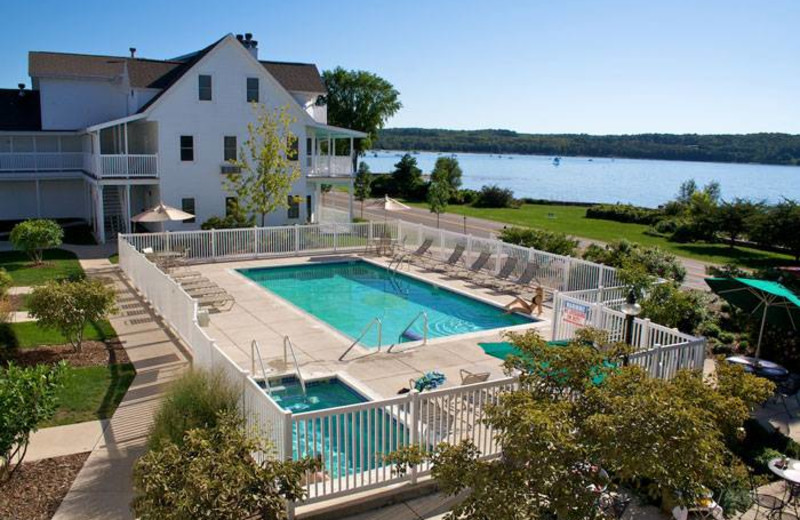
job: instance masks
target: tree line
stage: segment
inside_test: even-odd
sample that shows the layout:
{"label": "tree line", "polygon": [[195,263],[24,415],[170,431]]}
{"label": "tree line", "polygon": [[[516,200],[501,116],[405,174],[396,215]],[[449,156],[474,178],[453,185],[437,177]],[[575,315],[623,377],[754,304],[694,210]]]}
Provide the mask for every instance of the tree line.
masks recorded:
{"label": "tree line", "polygon": [[800,165],[800,135],[773,133],[709,135],[687,134],[594,135],[580,134],[527,134],[506,130],[455,130],[408,128],[380,129],[377,140],[372,143],[376,149],[487,153],[494,154],[517,154],[632,158],[737,163],[757,163],[783,165]]}

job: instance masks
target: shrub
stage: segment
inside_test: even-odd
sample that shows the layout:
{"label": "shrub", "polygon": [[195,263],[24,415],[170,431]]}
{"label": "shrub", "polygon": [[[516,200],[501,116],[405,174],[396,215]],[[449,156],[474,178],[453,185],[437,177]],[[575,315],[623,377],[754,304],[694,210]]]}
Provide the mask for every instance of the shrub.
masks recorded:
{"label": "shrub", "polygon": [[188,371],[172,383],[155,416],[148,442],[151,449],[156,449],[165,444],[172,443],[180,446],[183,442],[187,431],[196,428],[214,428],[221,413],[235,412],[239,397],[238,393],[221,372],[212,372],[196,369]]}
{"label": "shrub", "polygon": [[685,221],[680,221],[676,226],[668,240],[679,243],[686,243],[695,241],[699,239],[694,226],[690,223]]}
{"label": "shrub", "polygon": [[479,195],[478,191],[470,189],[459,189],[451,198],[449,203],[456,204],[473,204],[477,199]]}
{"label": "shrub", "polygon": [[529,228],[512,227],[510,228],[505,228],[500,234],[499,238],[505,242],[532,248],[539,250],[567,256],[573,255],[578,245],[578,241],[570,238],[564,233],[553,232]]}
{"label": "shrub", "polygon": [[670,235],[674,233],[682,223],[679,220],[671,218],[667,218],[657,221],[654,226],[654,229],[657,233],[665,235]]}
{"label": "shrub", "polygon": [[62,243],[64,233],[62,228],[53,220],[42,219],[26,220],[18,224],[12,229],[10,236],[10,240],[15,249],[25,252],[37,266],[42,264],[43,253],[45,249],[57,247]]}
{"label": "shrub", "polygon": [[713,323],[714,317],[710,309],[710,297],[707,293],[695,290],[681,290],[675,283],[663,283],[652,286],[645,298],[640,302],[642,307],[642,317],[650,319],[654,322],[690,334],[696,334],[708,321]]}
{"label": "shrub", "polygon": [[0,268],[0,299],[4,299],[8,292],[8,291],[12,284],[14,279],[10,276],[4,268]]}
{"label": "shrub", "polygon": [[513,207],[517,204],[514,198],[513,190],[499,187],[498,185],[486,185],[481,188],[476,199],[473,203],[474,207],[491,208],[506,208]]}
{"label": "shrub", "polygon": [[656,223],[662,216],[661,210],[634,206],[629,204],[601,204],[587,208],[586,213],[587,218],[601,219],[629,223],[648,224],[648,225]]}
{"label": "shrub", "polygon": [[116,310],[115,304],[116,296],[114,289],[98,280],[83,279],[74,281],[49,282],[43,286],[36,287],[28,298],[29,313],[42,326],[56,329],[67,339],[76,351],[80,351],[83,339],[84,328],[90,323],[105,319]]}
{"label": "shrub", "polygon": [[218,216],[213,216],[208,219],[201,225],[201,229],[205,230],[218,229],[235,229],[251,227],[255,226],[255,217],[244,217],[233,215],[227,215],[226,217],[222,218]]}
{"label": "shrub", "polygon": [[65,368],[63,362],[56,365],[38,365],[31,367],[22,368],[12,364],[0,369],[0,483],[7,481],[23,461],[31,434],[36,430],[38,424],[52,417],[57,405],[56,393],[61,384]]}
{"label": "shrub", "polygon": [[272,448],[246,432],[242,419],[236,414],[228,413],[219,415],[213,427],[192,429],[187,432],[181,445],[169,443],[147,453],[136,462],[133,477],[135,496],[131,506],[135,516],[144,520],[180,520],[188,518],[196,519],[235,520],[245,518],[286,519],[285,500],[298,500],[304,497],[303,477],[306,471],[316,471],[320,465],[315,461],[281,461],[267,455],[262,463],[253,458],[254,453],[270,454]]}
{"label": "shrub", "polygon": [[686,270],[676,256],[655,246],[647,247],[625,240],[619,240],[610,243],[604,247],[592,244],[585,250],[583,258],[587,260],[600,263],[614,267],[621,268],[631,265],[641,265],[648,274],[661,278],[670,279],[681,283],[686,275]]}

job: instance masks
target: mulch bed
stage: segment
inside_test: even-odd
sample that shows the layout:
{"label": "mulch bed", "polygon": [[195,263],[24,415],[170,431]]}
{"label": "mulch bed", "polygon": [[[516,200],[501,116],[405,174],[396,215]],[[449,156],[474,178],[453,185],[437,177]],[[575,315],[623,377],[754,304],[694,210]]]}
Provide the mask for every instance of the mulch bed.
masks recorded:
{"label": "mulch bed", "polygon": [[69,489],[88,456],[89,452],[85,453],[47,459],[31,462],[24,462],[9,481],[0,487],[0,520],[44,520],[52,518]]}
{"label": "mulch bed", "polygon": [[38,364],[53,364],[62,360],[67,361],[72,367],[101,366],[130,362],[127,354],[120,341],[116,338],[105,341],[83,341],[81,352],[75,352],[71,345],[61,345],[43,346],[32,348],[7,350],[1,354],[0,365],[12,360],[16,365],[31,366]]}

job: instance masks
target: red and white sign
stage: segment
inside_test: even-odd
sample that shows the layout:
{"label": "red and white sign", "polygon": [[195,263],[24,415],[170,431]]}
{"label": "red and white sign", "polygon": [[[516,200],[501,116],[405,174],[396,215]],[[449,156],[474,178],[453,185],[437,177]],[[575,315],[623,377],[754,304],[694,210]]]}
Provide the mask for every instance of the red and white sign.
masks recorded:
{"label": "red and white sign", "polygon": [[562,321],[579,327],[585,326],[587,321],[590,307],[589,305],[578,304],[573,302],[565,301],[564,304],[564,310],[562,316]]}

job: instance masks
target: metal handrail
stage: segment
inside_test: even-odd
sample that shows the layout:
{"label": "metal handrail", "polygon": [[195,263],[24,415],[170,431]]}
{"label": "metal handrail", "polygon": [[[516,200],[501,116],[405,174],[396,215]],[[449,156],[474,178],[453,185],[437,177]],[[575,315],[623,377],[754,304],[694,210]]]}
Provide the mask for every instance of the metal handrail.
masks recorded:
{"label": "metal handrail", "polygon": [[[398,336],[398,344],[403,336],[420,317],[424,318],[423,323],[423,345],[427,344],[429,326],[428,325],[428,319],[427,312],[421,311],[413,318]],[[388,350],[390,351],[394,345]]]}
{"label": "metal handrail", "polygon": [[251,343],[251,374],[255,374],[255,354],[258,353],[258,359],[260,364],[262,375],[262,379],[264,380],[267,391],[270,396],[272,395],[272,390],[268,379],[266,375],[266,371],[263,363],[263,359],[261,355],[259,345],[257,340],[253,339]]}
{"label": "metal handrail", "polygon": [[379,317],[375,317],[366,325],[358,337],[342,354],[339,358],[339,361],[343,360],[350,350],[355,347],[372,327],[377,323],[378,333],[378,350],[380,351],[382,340],[382,322]]}
{"label": "metal handrail", "polygon": [[287,350],[291,352],[296,374],[301,386],[304,396],[307,394],[306,389],[306,384],[304,379],[301,373],[297,359],[295,353],[293,344],[288,336],[284,336],[284,365],[288,364],[287,363]]}

